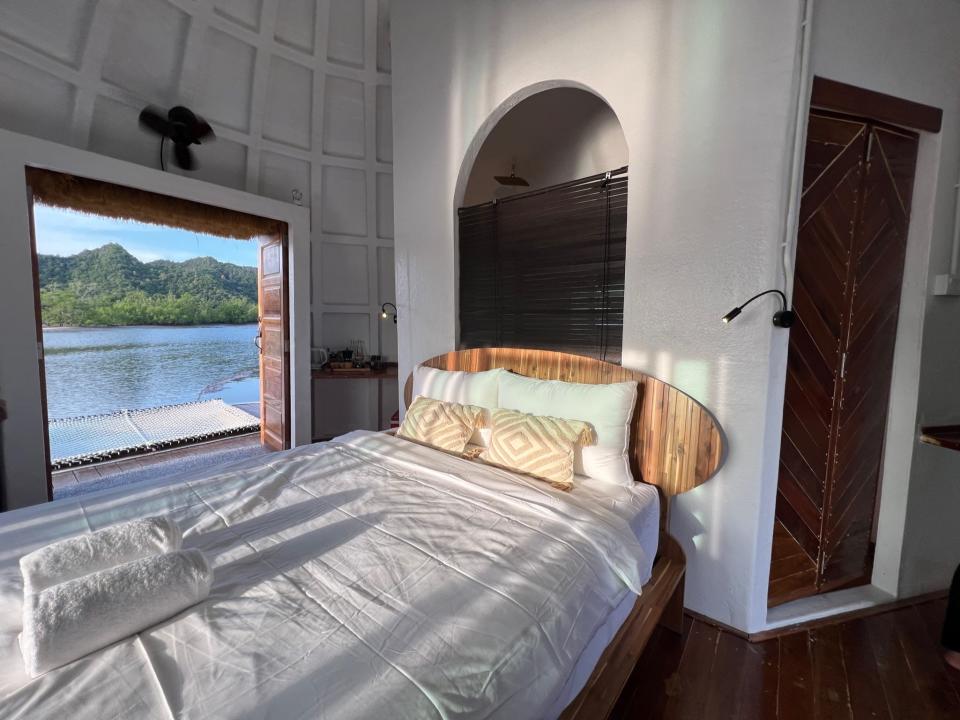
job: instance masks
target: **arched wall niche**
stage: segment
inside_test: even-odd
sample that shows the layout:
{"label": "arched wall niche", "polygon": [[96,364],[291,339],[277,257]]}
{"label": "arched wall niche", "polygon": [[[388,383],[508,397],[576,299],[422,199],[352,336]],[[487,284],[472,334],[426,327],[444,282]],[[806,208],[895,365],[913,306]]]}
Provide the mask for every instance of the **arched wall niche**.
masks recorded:
{"label": "arched wall niche", "polygon": [[574,179],[628,164],[629,151],[620,120],[605,98],[584,84],[567,80],[550,80],[528,86],[504,101],[485,121],[475,135],[462,161],[454,198],[454,213],[458,207],[493,200],[496,186],[493,175],[510,175],[512,161],[517,160],[517,174],[531,182],[530,188],[519,188],[523,191]]}
{"label": "arched wall niche", "polygon": [[[458,208],[465,207],[574,180],[629,165],[629,149],[620,119],[604,97],[584,84],[567,80],[549,80],[530,85],[515,93],[497,107],[482,124],[464,154],[455,189],[453,211],[454,256],[455,340],[459,348],[461,335],[459,306],[460,292],[460,249]],[[493,179],[493,175],[509,175],[515,160],[517,175],[529,181],[529,187],[502,187]]]}

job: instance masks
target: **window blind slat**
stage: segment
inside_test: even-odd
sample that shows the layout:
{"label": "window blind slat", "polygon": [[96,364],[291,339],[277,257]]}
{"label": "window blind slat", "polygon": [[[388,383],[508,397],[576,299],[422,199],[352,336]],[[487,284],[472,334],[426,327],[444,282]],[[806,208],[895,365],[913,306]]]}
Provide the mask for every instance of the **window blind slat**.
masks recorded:
{"label": "window blind slat", "polygon": [[458,210],[460,237],[460,346],[464,348],[499,346],[565,350],[620,363],[622,339],[627,184],[627,167],[617,170],[479,205]]}

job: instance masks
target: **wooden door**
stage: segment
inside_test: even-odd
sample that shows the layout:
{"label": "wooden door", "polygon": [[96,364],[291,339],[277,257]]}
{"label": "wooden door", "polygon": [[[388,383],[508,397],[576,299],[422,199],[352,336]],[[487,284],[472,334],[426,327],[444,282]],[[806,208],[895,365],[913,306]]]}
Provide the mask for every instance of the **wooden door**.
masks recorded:
{"label": "wooden door", "polygon": [[279,450],[289,447],[290,438],[289,415],[289,353],[286,244],[285,237],[279,234],[261,237],[258,268],[260,375],[260,398],[261,442],[272,449]]}
{"label": "wooden door", "polygon": [[803,596],[869,582],[873,551],[871,535],[879,479],[918,137],[912,133],[857,119],[813,111],[810,116],[804,173],[793,300],[798,318],[790,337],[769,600],[770,606]]}

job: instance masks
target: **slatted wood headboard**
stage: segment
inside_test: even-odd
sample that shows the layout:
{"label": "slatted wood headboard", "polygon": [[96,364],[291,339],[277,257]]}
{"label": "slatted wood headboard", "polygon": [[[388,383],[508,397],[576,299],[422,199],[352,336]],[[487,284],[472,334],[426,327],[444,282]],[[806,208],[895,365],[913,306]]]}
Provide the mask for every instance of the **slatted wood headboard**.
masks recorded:
{"label": "slatted wood headboard", "polygon": [[[726,443],[721,427],[709,412],[694,399],[681,391],[651,376],[613,364],[582,356],[550,351],[503,348],[484,348],[451,352],[422,361],[421,365],[447,370],[482,371],[500,367],[528,377],[592,384],[604,384],[632,380],[639,381],[638,399],[632,422],[630,456],[634,477],[659,487],[666,496],[687,492],[709,480],[725,461]],[[405,406],[412,402],[412,374],[405,384]]]}

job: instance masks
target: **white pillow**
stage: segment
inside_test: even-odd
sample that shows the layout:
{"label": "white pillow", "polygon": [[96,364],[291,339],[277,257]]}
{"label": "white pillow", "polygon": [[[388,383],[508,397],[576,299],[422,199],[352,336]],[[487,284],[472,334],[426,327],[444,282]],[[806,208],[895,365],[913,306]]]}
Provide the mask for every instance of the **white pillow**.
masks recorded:
{"label": "white pillow", "polygon": [[487,410],[485,417],[485,428],[475,431],[469,442],[476,445],[487,447],[490,434],[491,420],[489,410],[498,408],[499,378],[507,373],[501,368],[480,372],[450,371],[417,365],[413,373],[412,397],[422,396],[441,401],[481,407]]}
{"label": "white pillow", "polygon": [[499,379],[499,407],[537,415],[584,421],[592,425],[596,433],[597,444],[579,450],[575,462],[575,473],[626,486],[634,484],[629,462],[630,423],[637,399],[637,381],[597,385],[565,382],[556,380],[538,380],[505,372]]}

